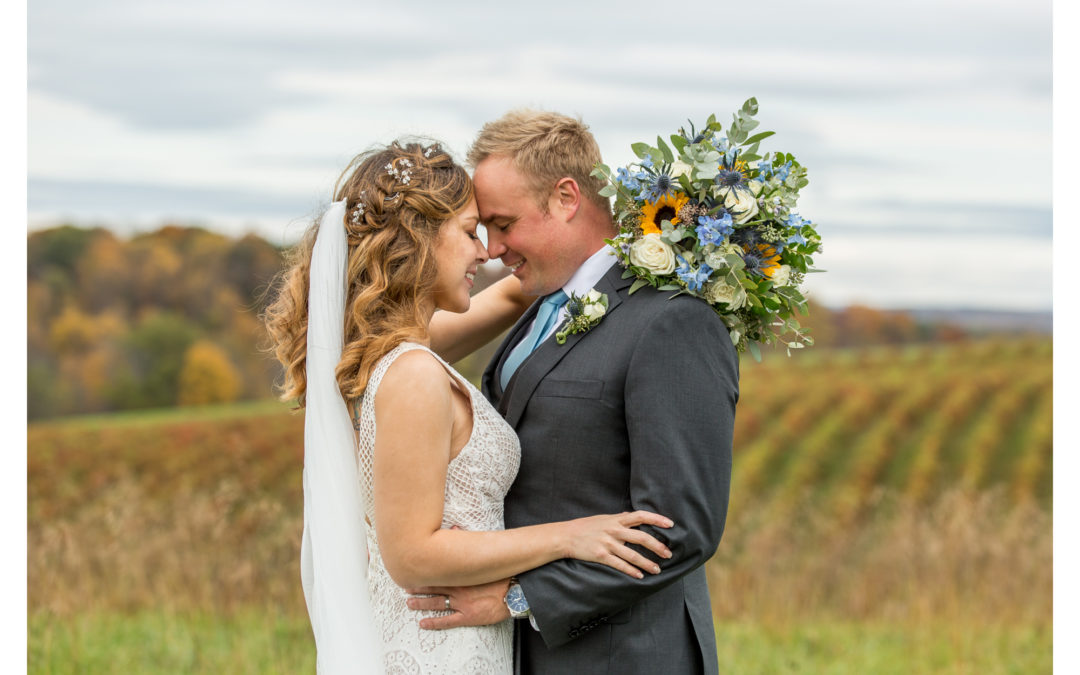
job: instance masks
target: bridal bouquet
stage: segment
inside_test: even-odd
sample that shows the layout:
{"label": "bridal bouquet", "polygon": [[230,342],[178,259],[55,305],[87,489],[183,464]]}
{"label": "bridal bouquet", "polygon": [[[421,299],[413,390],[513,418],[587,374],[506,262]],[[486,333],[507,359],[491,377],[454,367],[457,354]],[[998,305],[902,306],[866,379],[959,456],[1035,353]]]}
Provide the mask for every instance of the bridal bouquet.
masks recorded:
{"label": "bridal bouquet", "polygon": [[761,358],[759,345],[783,342],[789,350],[814,344],[794,315],[807,313],[806,301],[799,288],[807,272],[813,272],[811,255],[821,250],[821,240],[812,223],[798,214],[796,207],[800,189],[807,185],[806,170],[790,153],[774,152],[759,153],[759,143],[775,132],[750,133],[756,126],[757,100],[751,97],[735,115],[726,133],[713,114],[701,129],[682,129],[670,136],[671,145],[658,136],[655,147],[643,142],[631,146],[639,161],[614,173],[605,165],[597,165],[592,174],[609,181],[599,194],[615,198],[615,216],[620,232],[610,242],[625,269],[624,278],[636,277],[631,293],[648,284],[660,290],[674,290],[704,299],[722,318],[738,351],[749,349],[757,361]]}

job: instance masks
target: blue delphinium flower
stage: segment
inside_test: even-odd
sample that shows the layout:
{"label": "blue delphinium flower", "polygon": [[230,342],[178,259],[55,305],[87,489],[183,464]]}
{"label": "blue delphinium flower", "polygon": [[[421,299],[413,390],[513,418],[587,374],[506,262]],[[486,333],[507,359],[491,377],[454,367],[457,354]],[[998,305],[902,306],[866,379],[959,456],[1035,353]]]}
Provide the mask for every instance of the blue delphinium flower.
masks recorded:
{"label": "blue delphinium flower", "polygon": [[616,181],[629,190],[635,191],[640,189],[640,184],[636,176],[629,173],[627,169],[621,166],[617,171]]}
{"label": "blue delphinium flower", "polygon": [[724,213],[722,219],[707,215],[698,217],[698,225],[696,229],[697,237],[701,244],[713,244],[718,246],[723,244],[725,238],[731,234],[734,230],[732,216],[728,213]]}
{"label": "blue delphinium flower", "polygon": [[677,276],[687,285],[688,290],[695,292],[700,291],[708,280],[713,270],[708,264],[702,263],[700,267],[696,269],[691,266],[682,256],[676,256],[680,264],[676,271]]}
{"label": "blue delphinium flower", "polygon": [[807,242],[801,232],[801,228],[810,222],[802,218],[799,214],[791,213],[786,220],[785,224],[789,227],[797,231],[786,240],[786,244],[796,244],[805,245]]}
{"label": "blue delphinium flower", "polygon": [[654,161],[650,153],[640,160],[640,166],[647,168],[652,168],[654,165]]}
{"label": "blue delphinium flower", "polygon": [[765,183],[768,179],[768,175],[773,172],[772,162],[760,161],[757,167],[758,175],[753,179]]}
{"label": "blue delphinium flower", "polygon": [[783,181],[787,179],[790,173],[793,164],[789,161],[783,165],[779,167],[774,168],[774,174],[779,180]]}

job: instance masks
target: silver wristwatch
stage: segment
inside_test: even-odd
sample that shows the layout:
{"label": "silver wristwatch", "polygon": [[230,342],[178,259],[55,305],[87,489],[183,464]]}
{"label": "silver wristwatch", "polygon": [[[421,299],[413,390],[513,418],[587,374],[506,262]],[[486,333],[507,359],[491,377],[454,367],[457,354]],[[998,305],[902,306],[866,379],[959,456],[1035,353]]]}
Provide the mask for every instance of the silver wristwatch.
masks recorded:
{"label": "silver wristwatch", "polygon": [[528,618],[531,613],[528,602],[525,597],[522,589],[520,585],[517,581],[512,581],[504,597],[504,601],[509,610],[510,614],[513,619],[517,619]]}

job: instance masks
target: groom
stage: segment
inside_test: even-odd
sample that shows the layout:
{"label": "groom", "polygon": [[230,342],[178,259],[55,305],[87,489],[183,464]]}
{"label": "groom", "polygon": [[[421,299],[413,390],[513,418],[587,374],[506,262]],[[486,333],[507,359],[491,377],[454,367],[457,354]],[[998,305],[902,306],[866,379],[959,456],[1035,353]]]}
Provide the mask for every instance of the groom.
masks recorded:
{"label": "groom", "polygon": [[[638,580],[606,566],[564,558],[503,582],[476,587],[434,590],[450,597],[455,614],[422,622],[425,628],[483,625],[515,616],[515,667],[518,673],[717,673],[718,667],[710,601],[703,565],[715,552],[724,529],[730,479],[733,425],[738,391],[738,359],[723,322],[704,301],[645,288],[633,293],[604,240],[615,234],[609,202],[597,193],[604,184],[589,174],[601,155],[593,136],[582,122],[552,112],[514,111],[484,126],[469,154],[481,218],[487,228],[489,253],[511,269],[525,293],[542,296],[510,331],[483,375],[483,391],[518,433],[522,449],[520,473],[505,499],[506,528],[644,508],[669,517],[676,524],[669,530],[648,528],[649,533],[666,543],[674,555],[665,561],[639,548],[663,570]],[[608,297],[607,313],[587,332],[571,334],[561,346],[552,335],[566,317],[561,294],[583,296],[593,288]],[[442,609],[443,598],[413,599],[409,606]]]}

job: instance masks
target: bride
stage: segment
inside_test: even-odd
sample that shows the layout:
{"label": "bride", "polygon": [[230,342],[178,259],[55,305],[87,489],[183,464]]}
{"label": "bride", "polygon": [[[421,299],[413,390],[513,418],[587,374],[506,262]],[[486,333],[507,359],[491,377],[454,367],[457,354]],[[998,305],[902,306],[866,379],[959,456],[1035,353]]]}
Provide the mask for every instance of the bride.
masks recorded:
{"label": "bride", "polygon": [[[479,217],[469,176],[438,144],[397,143],[355,157],[335,187],[335,202],[297,246],[264,319],[285,372],[282,398],[306,407],[304,484],[305,506],[301,558],[302,582],[315,638],[319,673],[512,673],[512,621],[440,631],[421,631],[417,612],[406,608],[407,588],[474,585],[498,581],[565,556],[607,565],[637,578],[660,569],[626,544],[641,545],[663,557],[671,556],[662,543],[634,527],[643,524],[670,527],[669,519],[645,511],[603,516],[504,530],[502,499],[516,477],[521,451],[516,435],[483,396],[431,349],[455,359],[485,343],[509,326],[530,303],[511,277],[470,298],[474,275],[488,256],[476,233]],[[426,613],[432,617],[454,611],[447,597],[445,611]]]}

